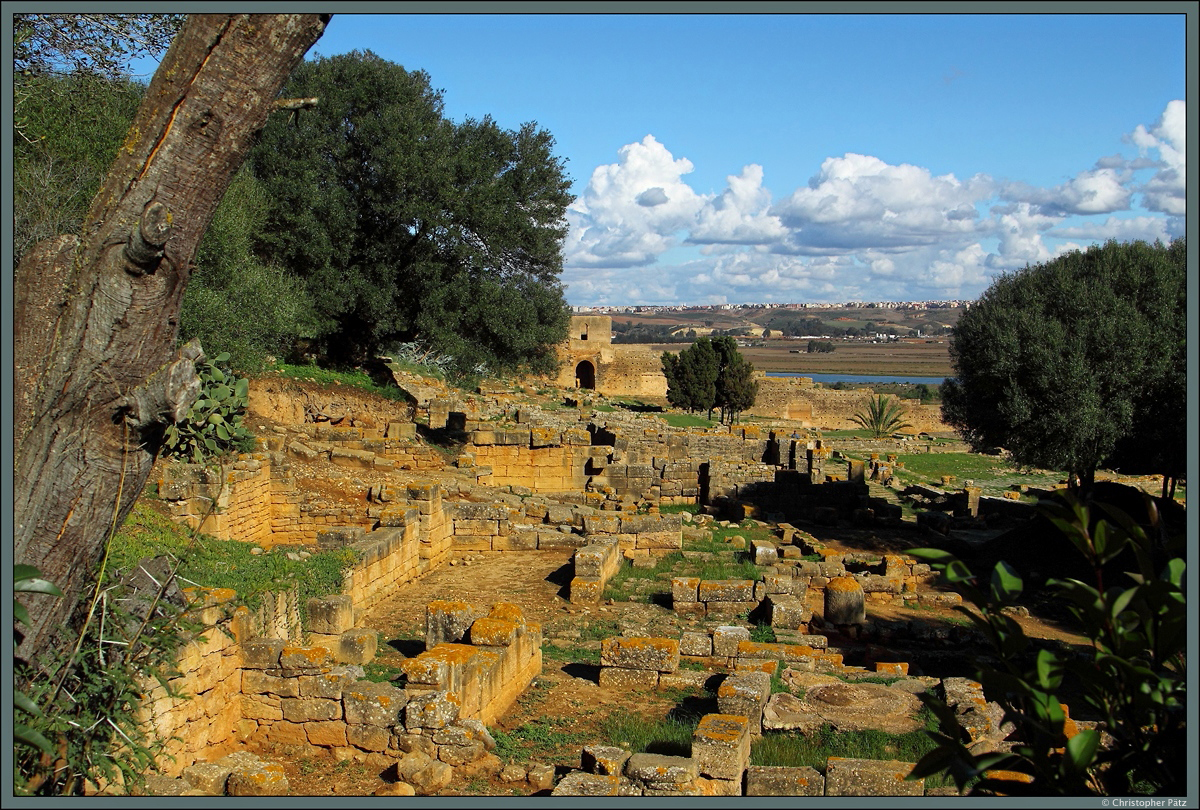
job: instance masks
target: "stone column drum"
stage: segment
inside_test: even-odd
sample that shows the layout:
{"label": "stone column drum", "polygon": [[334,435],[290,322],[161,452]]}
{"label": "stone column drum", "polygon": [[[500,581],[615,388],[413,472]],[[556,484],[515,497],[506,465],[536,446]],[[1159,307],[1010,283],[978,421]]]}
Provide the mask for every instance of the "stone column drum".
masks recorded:
{"label": "stone column drum", "polygon": [[832,625],[860,625],[865,622],[865,601],[864,592],[859,582],[852,576],[844,576],[831,579],[824,590],[824,621]]}

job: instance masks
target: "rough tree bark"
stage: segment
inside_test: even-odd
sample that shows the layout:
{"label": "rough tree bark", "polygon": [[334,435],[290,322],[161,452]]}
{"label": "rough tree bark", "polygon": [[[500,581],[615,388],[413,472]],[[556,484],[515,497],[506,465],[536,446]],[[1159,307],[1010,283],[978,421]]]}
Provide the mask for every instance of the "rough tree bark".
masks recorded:
{"label": "rough tree bark", "polygon": [[55,627],[65,621],[96,572],[109,531],[123,521],[146,482],[167,423],[185,414],[200,388],[194,365],[200,353],[193,346],[174,353],[181,300],[201,236],[288,76],[323,31],[330,15],[193,15],[171,45],[151,83],[131,129],[90,208],[82,233],[43,241],[19,263],[14,284],[14,562],[33,565],[68,595],[60,601],[32,594],[25,599],[32,620],[17,654],[31,660],[52,640]]}

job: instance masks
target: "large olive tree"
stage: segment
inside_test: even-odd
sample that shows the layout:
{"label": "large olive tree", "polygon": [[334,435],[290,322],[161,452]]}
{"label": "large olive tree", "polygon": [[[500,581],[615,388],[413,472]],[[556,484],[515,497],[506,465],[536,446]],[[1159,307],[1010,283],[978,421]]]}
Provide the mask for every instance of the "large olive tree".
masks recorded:
{"label": "large olive tree", "polygon": [[198,390],[194,351],[175,352],[180,306],[198,243],[255,133],[263,126],[287,77],[323,31],[329,15],[193,15],[172,43],[150,85],[120,151],[92,203],[81,232],[44,240],[23,256],[14,278],[13,562],[36,567],[68,595],[63,601],[32,595],[27,598],[31,621],[18,652],[31,659],[51,641],[54,628],[66,619],[94,573],[110,530],[121,523],[146,481],[167,424],[186,413]]}
{"label": "large olive tree", "polygon": [[961,317],[953,331],[950,353],[956,374],[942,388],[942,416],[976,449],[1004,447],[1019,464],[1069,471],[1074,487],[1089,490],[1097,469],[1107,462],[1121,445],[1138,436],[1142,455],[1164,459],[1160,471],[1171,477],[1182,472],[1182,454],[1174,451],[1186,445],[1185,345],[1186,321],[1186,246],[1182,238],[1169,245],[1113,241],[1002,276]]}

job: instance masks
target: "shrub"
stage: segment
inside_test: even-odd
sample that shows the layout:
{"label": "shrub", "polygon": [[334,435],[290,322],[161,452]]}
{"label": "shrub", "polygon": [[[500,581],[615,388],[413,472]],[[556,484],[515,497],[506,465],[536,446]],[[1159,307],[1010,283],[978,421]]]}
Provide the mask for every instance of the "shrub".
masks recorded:
{"label": "shrub", "polygon": [[223,369],[218,366],[230,360],[226,352],[212,359],[197,363],[197,370],[201,383],[201,392],[184,421],[168,426],[165,431],[163,455],[201,464],[212,458],[234,451],[247,451],[253,448],[253,435],[241,425],[248,405],[248,379],[235,377],[227,368]]}
{"label": "shrub", "polygon": [[[1011,752],[975,754],[966,747],[967,737],[945,704],[928,696],[921,698],[939,715],[941,731],[930,734],[939,746],[915,766],[912,777],[948,772],[962,788],[972,778],[981,777],[973,793],[1016,795],[1119,795],[1133,793],[1186,795],[1186,646],[1187,620],[1183,581],[1186,565],[1182,557],[1183,537],[1168,532],[1161,524],[1153,500],[1147,498],[1149,525],[1156,538],[1118,509],[1100,504],[1108,519],[1095,520],[1090,508],[1068,494],[1063,503],[1046,503],[1040,508],[1076,547],[1094,573],[1094,586],[1075,579],[1052,580],[1046,585],[1059,596],[1092,645],[1085,656],[1069,656],[1044,648],[1033,654],[1022,628],[1001,610],[1021,597],[1025,585],[1012,567],[1002,561],[995,566],[985,587],[958,558],[938,549],[909,550],[912,556],[927,560],[977,608],[978,613],[960,607],[987,637],[1000,663],[979,665],[977,676],[989,700],[997,701],[1016,728]],[[1102,749],[1099,730],[1088,729],[1068,737],[1060,692],[1072,686],[1099,716],[1114,744]],[[1104,581],[1105,566],[1130,551],[1138,569],[1128,573],[1134,587],[1123,588]],[[1015,771],[1033,779],[1030,784],[988,777],[989,770]]]}

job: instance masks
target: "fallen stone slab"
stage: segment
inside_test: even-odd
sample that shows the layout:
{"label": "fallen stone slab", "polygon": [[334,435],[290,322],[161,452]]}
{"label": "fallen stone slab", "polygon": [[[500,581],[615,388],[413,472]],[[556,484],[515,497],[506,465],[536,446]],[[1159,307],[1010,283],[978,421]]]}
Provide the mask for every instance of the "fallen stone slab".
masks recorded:
{"label": "fallen stone slab", "polygon": [[895,760],[887,761],[831,757],[826,761],[825,796],[922,796],[924,792],[924,779],[905,780],[914,764]]}

